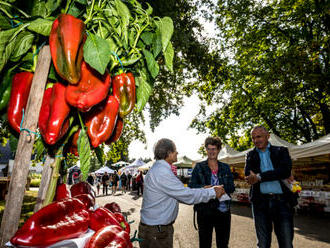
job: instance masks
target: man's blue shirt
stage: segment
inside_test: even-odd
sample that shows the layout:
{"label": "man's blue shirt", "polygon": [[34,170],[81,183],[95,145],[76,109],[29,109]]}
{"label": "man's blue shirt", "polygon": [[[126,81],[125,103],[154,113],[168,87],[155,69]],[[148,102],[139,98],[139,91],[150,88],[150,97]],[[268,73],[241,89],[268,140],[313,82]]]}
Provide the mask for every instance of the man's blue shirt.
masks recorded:
{"label": "man's blue shirt", "polygon": [[[270,146],[269,142],[265,151],[266,152],[264,152],[257,148],[256,149],[259,155],[260,159],[260,166],[261,172],[265,172],[267,171],[274,170],[274,169],[270,156],[270,152],[269,150]],[[260,189],[261,193],[266,194],[272,193],[277,194],[281,194],[283,193],[281,187],[280,182],[277,180],[273,181],[261,182],[260,185]]]}

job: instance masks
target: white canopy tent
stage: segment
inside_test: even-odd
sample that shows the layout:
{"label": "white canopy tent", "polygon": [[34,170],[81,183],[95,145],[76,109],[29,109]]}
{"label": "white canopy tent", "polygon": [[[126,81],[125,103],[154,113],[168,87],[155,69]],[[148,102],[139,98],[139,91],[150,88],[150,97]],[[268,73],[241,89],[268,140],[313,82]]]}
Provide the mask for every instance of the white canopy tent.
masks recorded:
{"label": "white canopy tent", "polygon": [[178,158],[177,162],[174,163],[175,166],[177,166],[177,168],[192,168],[195,162],[195,161],[191,159],[186,156],[183,156]]}
{"label": "white canopy tent", "polygon": [[144,162],[140,159],[136,159],[135,161],[128,165],[124,167],[120,170],[121,173],[125,173],[129,172],[132,176],[133,175],[137,174],[138,170],[139,167],[144,165],[146,163]]}
{"label": "white canopy tent", "polygon": [[152,160],[147,163],[139,167],[138,168],[139,171],[145,171],[150,169],[155,162],[155,160]]}
{"label": "white canopy tent", "polygon": [[[306,161],[311,158],[319,156],[325,156],[324,159],[330,160],[330,134],[312,142],[307,143],[302,145],[295,145],[284,140],[280,138],[274,134],[271,134],[269,141],[272,145],[279,146],[283,146],[289,148],[290,155],[294,162],[298,163],[300,161]],[[252,148],[242,152],[236,151],[226,145],[220,152],[218,158],[221,161],[230,164],[245,164],[245,159],[246,155]]]}
{"label": "white canopy tent", "polygon": [[94,173],[100,174],[104,174],[106,172],[109,174],[115,173],[113,172],[115,171],[106,166],[103,167],[95,171]]}

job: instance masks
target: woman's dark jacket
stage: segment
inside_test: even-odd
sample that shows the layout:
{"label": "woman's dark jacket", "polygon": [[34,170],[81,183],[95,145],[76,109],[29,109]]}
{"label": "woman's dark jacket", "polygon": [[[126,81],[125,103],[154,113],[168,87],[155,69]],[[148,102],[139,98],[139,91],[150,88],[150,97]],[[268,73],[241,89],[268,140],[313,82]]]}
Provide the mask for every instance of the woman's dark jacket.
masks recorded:
{"label": "woman's dark jacket", "polygon": [[[196,164],[195,168],[193,170],[189,185],[190,188],[201,188],[207,185],[211,185],[211,178],[212,174],[211,170],[208,165],[208,161],[206,160]],[[219,185],[224,185],[225,192],[229,195],[235,191],[235,187],[234,182],[233,175],[228,164],[223,163],[218,161],[218,173],[217,175],[219,179]],[[211,202],[196,204],[195,206],[197,210],[202,209],[204,213],[218,207],[219,203],[218,199],[214,199],[209,201]]]}

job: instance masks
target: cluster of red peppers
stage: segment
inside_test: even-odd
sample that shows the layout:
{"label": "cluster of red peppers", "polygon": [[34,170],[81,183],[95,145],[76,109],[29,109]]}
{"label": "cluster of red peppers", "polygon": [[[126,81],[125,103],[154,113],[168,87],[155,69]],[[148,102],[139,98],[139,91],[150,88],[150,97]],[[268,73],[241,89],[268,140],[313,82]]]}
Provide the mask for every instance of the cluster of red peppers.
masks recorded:
{"label": "cluster of red peppers", "polygon": [[[133,109],[136,101],[135,88],[135,79],[131,72],[126,73],[121,70],[118,75],[112,77],[107,71],[102,75],[86,63],[83,58],[83,46],[86,39],[85,25],[83,21],[68,14],[61,14],[53,23],[49,38],[49,42],[52,60],[56,73],[64,80],[54,83],[52,87],[47,88],[44,94],[38,125],[41,134],[45,142],[50,145],[54,145],[67,133],[70,123],[70,116],[74,107],[83,113],[83,118],[91,144],[95,148],[104,142],[109,144],[118,140],[122,132],[124,124],[123,118],[129,114]],[[9,123],[14,130],[20,133],[20,126],[22,118],[23,109],[26,107],[33,76],[32,72],[20,72],[13,77],[10,98],[7,111]],[[72,153],[77,154],[76,143],[77,139],[72,139]]]}
{"label": "cluster of red peppers", "polygon": [[95,202],[95,193],[90,185],[84,181],[74,185],[70,188],[65,184],[58,184],[56,192],[55,201],[41,209],[31,216],[19,230],[15,234],[10,240],[13,245],[20,246],[29,246],[44,247],[63,240],[75,238],[80,236],[85,233],[89,228],[96,231],[87,243],[85,247],[92,248],[98,248],[109,247],[110,243],[114,247],[131,248],[132,244],[130,240],[130,226],[121,212],[120,207],[115,203],[106,204],[105,207],[100,207],[94,210]]}

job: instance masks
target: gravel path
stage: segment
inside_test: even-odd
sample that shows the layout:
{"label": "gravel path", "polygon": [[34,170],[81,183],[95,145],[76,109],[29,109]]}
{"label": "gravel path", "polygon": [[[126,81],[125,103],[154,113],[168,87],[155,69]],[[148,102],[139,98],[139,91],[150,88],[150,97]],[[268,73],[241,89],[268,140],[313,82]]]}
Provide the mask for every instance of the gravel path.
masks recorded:
{"label": "gravel path", "polygon": [[[295,215],[295,230],[294,247],[299,248],[330,248],[330,216],[309,216]],[[234,203],[232,206],[232,222],[230,244],[230,248],[251,248],[256,247],[256,239],[254,229],[254,223],[251,214],[251,210],[249,206]],[[174,225],[175,232],[174,235],[174,248],[198,248],[198,234],[193,225],[193,207],[184,204],[180,204],[178,217]],[[138,197],[135,192],[131,192],[123,194],[119,190],[115,196],[98,196],[96,203],[100,206],[113,201],[117,202],[128,217],[129,221],[135,220],[131,225],[131,236],[133,235],[135,230],[137,230],[140,216],[140,209],[142,201],[142,196]],[[278,247],[276,237],[273,235],[272,247]],[[216,247],[215,242],[214,241],[212,247]],[[137,243],[135,243],[135,247],[139,247]]]}

